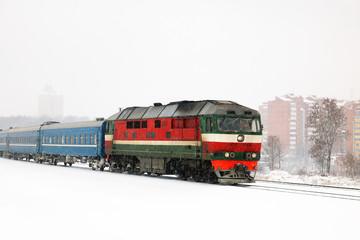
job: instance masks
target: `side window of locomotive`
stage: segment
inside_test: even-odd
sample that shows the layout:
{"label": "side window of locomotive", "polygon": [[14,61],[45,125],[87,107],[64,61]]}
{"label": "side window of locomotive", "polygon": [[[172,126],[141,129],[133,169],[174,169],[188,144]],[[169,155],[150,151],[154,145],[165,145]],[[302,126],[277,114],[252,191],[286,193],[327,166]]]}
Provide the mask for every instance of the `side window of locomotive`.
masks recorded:
{"label": "side window of locomotive", "polygon": [[106,133],[110,133],[110,122],[106,122],[105,134]]}
{"label": "side window of locomotive", "polygon": [[260,123],[258,119],[254,119],[252,123],[252,127],[253,131],[257,132],[261,132],[261,128]]}
{"label": "side window of locomotive", "polygon": [[175,118],[177,119],[172,119],[172,128],[176,129],[183,128],[184,126],[184,119],[183,119]]}
{"label": "side window of locomotive", "polygon": [[134,122],[132,121],[128,121],[127,124],[127,129],[133,129],[134,127]]}
{"label": "side window of locomotive", "polygon": [[206,131],[209,132],[213,132],[214,128],[212,118],[208,118],[210,117],[206,118]]}
{"label": "side window of locomotive", "polygon": [[140,129],[141,123],[140,121],[134,121],[134,128],[136,129]]}
{"label": "side window of locomotive", "polygon": [[194,118],[188,118],[184,119],[184,128],[196,128],[196,119]]}

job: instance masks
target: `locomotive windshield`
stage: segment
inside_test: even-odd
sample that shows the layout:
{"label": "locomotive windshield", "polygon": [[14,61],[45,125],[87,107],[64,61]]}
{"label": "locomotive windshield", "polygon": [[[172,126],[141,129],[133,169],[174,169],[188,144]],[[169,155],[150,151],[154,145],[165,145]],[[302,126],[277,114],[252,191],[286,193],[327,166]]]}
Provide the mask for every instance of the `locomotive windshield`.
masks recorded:
{"label": "locomotive windshield", "polygon": [[251,133],[257,133],[261,132],[260,124],[258,119],[250,118],[222,117],[224,118],[218,118],[217,121],[218,129],[220,132],[224,132]]}

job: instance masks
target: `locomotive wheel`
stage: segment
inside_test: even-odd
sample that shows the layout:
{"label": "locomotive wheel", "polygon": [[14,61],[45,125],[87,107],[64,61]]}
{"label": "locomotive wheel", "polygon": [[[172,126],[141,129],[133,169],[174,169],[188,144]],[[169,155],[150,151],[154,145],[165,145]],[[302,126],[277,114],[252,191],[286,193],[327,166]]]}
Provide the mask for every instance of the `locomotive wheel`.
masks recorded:
{"label": "locomotive wheel", "polygon": [[72,166],[72,163],[69,163],[69,166]]}
{"label": "locomotive wheel", "polygon": [[140,168],[135,168],[134,170],[134,174],[137,175],[141,175],[141,173]]}
{"label": "locomotive wheel", "polygon": [[54,163],[55,167],[57,164],[57,160],[55,160]]}
{"label": "locomotive wheel", "polygon": [[64,166],[67,166],[67,164],[68,163],[64,162]]}
{"label": "locomotive wheel", "polygon": [[201,177],[199,173],[195,173],[192,177],[195,182],[201,182],[202,180],[202,175]]}
{"label": "locomotive wheel", "polygon": [[185,170],[177,173],[179,174],[177,175],[179,179],[184,180],[186,181],[190,176],[188,172],[188,171]]}
{"label": "locomotive wheel", "polygon": [[208,180],[207,178],[208,183],[214,184],[218,183],[218,179],[215,173],[214,172],[210,172],[208,176]]}
{"label": "locomotive wheel", "polygon": [[109,171],[111,172],[115,172],[116,168],[117,167],[115,162],[111,162],[109,167]]}
{"label": "locomotive wheel", "polygon": [[101,166],[100,169],[100,171],[104,171],[104,166]]}
{"label": "locomotive wheel", "polygon": [[129,167],[127,169],[127,173],[129,174],[133,174],[134,172],[133,168]]}

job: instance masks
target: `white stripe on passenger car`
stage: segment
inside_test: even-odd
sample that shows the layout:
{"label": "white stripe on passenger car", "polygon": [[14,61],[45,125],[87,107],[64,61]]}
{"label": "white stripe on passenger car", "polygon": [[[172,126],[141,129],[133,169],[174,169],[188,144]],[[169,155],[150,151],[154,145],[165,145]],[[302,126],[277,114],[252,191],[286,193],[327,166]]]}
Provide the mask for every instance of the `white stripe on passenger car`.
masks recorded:
{"label": "white stripe on passenger car", "polygon": [[36,147],[36,144],[14,144],[10,143],[9,146],[14,146],[29,147]]}
{"label": "white stripe on passenger car", "polygon": [[42,146],[47,146],[62,147],[97,147],[97,145],[77,145],[61,144],[42,144]]}

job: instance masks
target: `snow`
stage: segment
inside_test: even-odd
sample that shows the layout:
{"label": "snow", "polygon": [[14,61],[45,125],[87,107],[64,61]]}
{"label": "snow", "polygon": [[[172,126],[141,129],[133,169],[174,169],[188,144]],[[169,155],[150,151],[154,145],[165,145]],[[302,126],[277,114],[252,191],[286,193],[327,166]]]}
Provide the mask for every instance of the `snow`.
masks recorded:
{"label": "snow", "polygon": [[349,178],[338,176],[331,176],[309,175],[311,176],[303,175],[292,175],[285,171],[281,170],[273,170],[275,171],[270,171],[262,173],[259,172],[256,177],[256,179],[261,180],[282,181],[287,182],[300,183],[317,185],[332,186],[339,186],[355,188],[360,188],[360,178]]}
{"label": "snow", "polygon": [[265,191],[247,187],[208,184],[177,180],[169,177],[153,177],[94,171],[79,164],[72,167],[56,166],[4,159],[0,158],[0,239],[111,239],[115,240],[144,239],[286,239],[360,239],[359,223],[360,209],[360,201],[354,201],[278,192]]}

